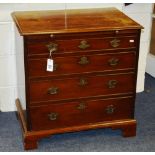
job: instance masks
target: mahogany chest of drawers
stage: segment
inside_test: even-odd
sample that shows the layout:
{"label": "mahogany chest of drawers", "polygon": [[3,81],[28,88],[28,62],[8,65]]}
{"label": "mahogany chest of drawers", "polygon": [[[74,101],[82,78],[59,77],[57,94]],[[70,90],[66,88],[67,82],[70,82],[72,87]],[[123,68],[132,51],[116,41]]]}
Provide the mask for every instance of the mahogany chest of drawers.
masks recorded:
{"label": "mahogany chest of drawers", "polygon": [[[39,139],[53,134],[108,127],[114,129],[121,129],[124,136],[136,136],[136,121],[134,118],[134,107],[136,88],[137,68],[139,49],[140,32],[142,27],[131,19],[115,8],[108,8],[104,9],[65,10],[53,11],[13,12],[12,16],[22,38],[24,58],[23,58],[25,73],[26,115],[20,103],[20,97],[16,100],[16,104],[20,121],[23,129],[23,139],[25,149],[32,149],[37,147],[37,142]],[[47,59],[53,60],[53,71],[47,71]]]}

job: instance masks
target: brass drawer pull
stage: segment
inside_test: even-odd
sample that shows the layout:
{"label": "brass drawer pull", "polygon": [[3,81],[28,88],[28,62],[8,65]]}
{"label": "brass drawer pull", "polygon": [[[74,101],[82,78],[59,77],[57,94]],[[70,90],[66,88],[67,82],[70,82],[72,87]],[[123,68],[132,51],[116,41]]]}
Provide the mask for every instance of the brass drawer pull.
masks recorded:
{"label": "brass drawer pull", "polygon": [[79,48],[84,50],[85,49],[89,47],[90,47],[90,46],[86,40],[82,40],[80,43],[79,47],[78,45]]}
{"label": "brass drawer pull", "polygon": [[50,88],[49,88],[47,92],[49,92],[47,93],[53,95],[58,94],[59,90],[60,89],[56,87],[52,87]]}
{"label": "brass drawer pull", "polygon": [[83,102],[81,102],[77,107],[78,110],[84,110],[86,108],[86,104]]}
{"label": "brass drawer pull", "polygon": [[85,65],[89,64],[89,61],[87,57],[85,56],[83,56],[79,59],[81,60],[77,63],[81,65]]}
{"label": "brass drawer pull", "polygon": [[53,113],[48,114],[49,119],[52,121],[56,120],[58,116],[58,113],[57,113],[51,112]]}
{"label": "brass drawer pull", "polygon": [[84,86],[88,85],[88,83],[87,79],[83,78],[80,78],[79,86],[80,84],[80,86]]}
{"label": "brass drawer pull", "polygon": [[110,66],[114,66],[118,65],[119,61],[119,59],[115,58],[113,58],[108,61],[108,62]]}
{"label": "brass drawer pull", "polygon": [[114,113],[115,109],[113,105],[108,105],[105,110],[106,110],[107,115],[108,114],[110,114]]}
{"label": "brass drawer pull", "polygon": [[53,52],[57,51],[58,47],[58,44],[54,43],[51,43],[47,45],[48,51],[49,49],[50,54]]}
{"label": "brass drawer pull", "polygon": [[118,81],[116,80],[110,80],[108,83],[108,88],[115,88],[118,83]]}
{"label": "brass drawer pull", "polygon": [[114,40],[110,41],[111,46],[115,48],[119,46],[120,44],[120,40],[118,39],[112,39]]}

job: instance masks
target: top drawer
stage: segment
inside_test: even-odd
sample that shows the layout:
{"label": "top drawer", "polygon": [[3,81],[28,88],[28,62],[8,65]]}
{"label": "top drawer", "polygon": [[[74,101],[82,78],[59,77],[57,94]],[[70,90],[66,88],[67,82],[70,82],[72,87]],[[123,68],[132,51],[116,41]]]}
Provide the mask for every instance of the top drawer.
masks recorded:
{"label": "top drawer", "polygon": [[71,36],[66,34],[66,36],[64,35],[61,36],[63,37],[53,37],[53,38],[46,35],[40,36],[39,35],[37,39],[37,36],[29,36],[29,38],[27,40],[27,47],[28,55],[39,54],[46,54],[50,52],[50,50],[55,54],[64,53],[81,52],[91,51],[100,50],[113,49],[128,48],[132,48],[136,47],[138,39],[136,35],[137,34],[130,34],[130,36],[118,35],[109,36],[95,35],[83,35]]}

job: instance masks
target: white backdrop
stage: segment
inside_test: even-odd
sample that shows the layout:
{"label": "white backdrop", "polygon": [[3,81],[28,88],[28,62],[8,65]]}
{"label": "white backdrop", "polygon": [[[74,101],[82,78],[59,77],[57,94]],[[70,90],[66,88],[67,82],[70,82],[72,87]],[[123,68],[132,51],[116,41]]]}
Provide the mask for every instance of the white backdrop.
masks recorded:
{"label": "white backdrop", "polygon": [[[114,4],[107,4],[101,3],[95,4],[88,3],[90,4],[76,4],[78,3],[70,4],[60,3],[58,4],[53,3],[49,4],[0,4],[0,110],[3,111],[14,111],[15,109],[15,99],[18,95],[17,92],[17,88],[20,87],[22,88],[24,86],[21,84],[17,84],[16,67],[16,57],[21,55],[20,51],[15,51],[15,29],[10,13],[14,11],[25,10],[25,11],[30,10],[43,10],[62,9],[91,8],[112,7],[116,7],[132,18],[134,19],[142,25],[143,25],[145,29],[143,31],[141,37],[140,53],[139,64],[138,74],[137,87],[137,92],[140,92],[144,90],[144,85],[146,61],[146,57],[149,50],[150,34],[151,22],[152,4],[132,4],[128,6],[125,7],[124,4],[120,3]],[[24,94],[24,91],[20,92]]]}

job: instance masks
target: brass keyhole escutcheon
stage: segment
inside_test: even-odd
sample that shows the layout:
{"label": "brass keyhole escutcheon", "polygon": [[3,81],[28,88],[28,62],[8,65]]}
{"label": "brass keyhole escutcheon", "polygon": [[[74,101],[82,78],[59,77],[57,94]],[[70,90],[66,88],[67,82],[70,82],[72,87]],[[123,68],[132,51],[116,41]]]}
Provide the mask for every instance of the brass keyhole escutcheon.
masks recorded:
{"label": "brass keyhole escutcheon", "polygon": [[110,66],[117,66],[119,62],[119,59],[115,58],[111,58],[108,62]]}
{"label": "brass keyhole escutcheon", "polygon": [[84,102],[80,102],[80,103],[77,107],[78,110],[84,110],[86,108],[86,104]]}
{"label": "brass keyhole escutcheon", "polygon": [[90,63],[88,57],[84,56],[83,56],[79,59],[81,60],[77,63],[81,65],[86,65]]}
{"label": "brass keyhole escutcheon", "polygon": [[57,51],[58,47],[58,44],[54,43],[49,43],[47,46],[48,49],[51,55],[52,51],[53,52]]}
{"label": "brass keyhole escutcheon", "polygon": [[80,86],[84,86],[88,85],[88,83],[87,79],[84,78],[80,78],[79,84]]}
{"label": "brass keyhole escutcheon", "polygon": [[78,47],[83,50],[89,48],[87,47],[91,47],[90,46],[86,40],[82,40],[80,43],[80,45]]}

